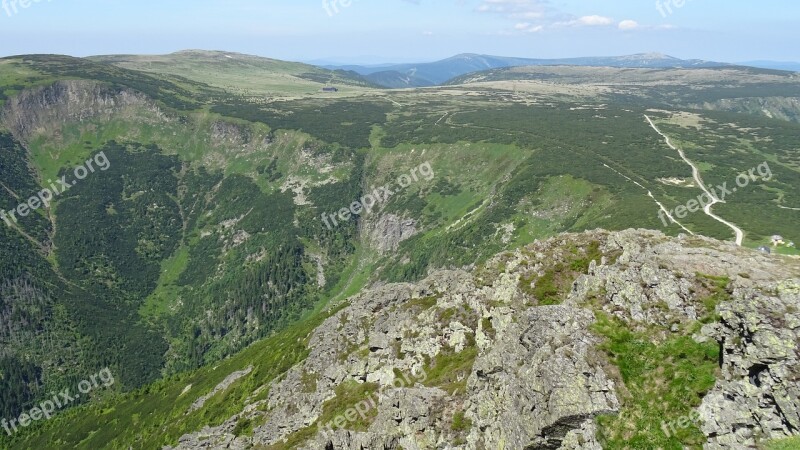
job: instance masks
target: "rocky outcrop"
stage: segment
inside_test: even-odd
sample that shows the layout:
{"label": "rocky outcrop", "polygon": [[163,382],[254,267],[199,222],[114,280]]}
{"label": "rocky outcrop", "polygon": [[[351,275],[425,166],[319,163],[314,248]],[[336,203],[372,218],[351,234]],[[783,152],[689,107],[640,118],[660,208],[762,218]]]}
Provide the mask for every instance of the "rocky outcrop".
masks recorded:
{"label": "rocky outcrop", "polygon": [[401,243],[417,234],[416,221],[412,219],[405,219],[393,214],[383,214],[375,220],[365,224],[365,226],[368,238],[374,248],[383,253],[396,251]]}
{"label": "rocky outcrop", "polygon": [[238,380],[252,372],[252,366],[244,370],[235,372],[229,375],[209,393],[201,397],[194,402],[188,410],[187,414],[203,407],[203,406],[207,400],[217,393],[225,390]]}
{"label": "rocky outcrop", "polygon": [[247,127],[220,120],[216,120],[211,125],[211,134],[212,144],[216,146],[241,147],[248,145],[253,138],[251,130]]}
{"label": "rocky outcrop", "polygon": [[750,97],[748,98],[736,98],[722,99],[710,102],[696,103],[686,105],[690,108],[744,113],[795,122],[800,122],[800,98],[794,97]]}
{"label": "rocky outcrop", "polygon": [[79,123],[97,117],[108,117],[121,114],[127,107],[134,107],[130,114],[137,114],[142,111],[147,111],[158,121],[167,120],[157,106],[143,94],[127,89],[115,88],[96,82],[79,80],[57,81],[50,86],[25,90],[8,101],[2,113],[2,122],[21,142],[27,142],[36,133],[48,131],[59,131],[64,123],[75,122]]}
{"label": "rocky outcrop", "polygon": [[770,286],[768,293],[748,287],[739,287],[733,296],[742,300],[721,305],[719,309],[721,321],[703,328],[703,335],[720,343],[723,357],[721,367],[722,375],[699,409],[704,433],[709,436],[708,449],[741,448],[745,446],[756,446],[756,439],[783,437],[800,432],[800,308],[800,286],[795,282],[785,282]]}
{"label": "rocky outcrop", "polygon": [[[686,331],[696,343],[713,343],[722,349],[717,383],[705,395],[697,412],[708,449],[739,449],[763,440],[796,434],[800,423],[797,382],[800,371],[797,348],[800,341],[800,263],[797,259],[769,256],[702,237],[670,238],[656,232],[634,230],[616,233],[600,231],[555,237],[497,257],[475,271],[437,271],[421,282],[385,285],[354,296],[310,335],[308,358],[269,386],[267,400],[255,401],[224,424],[184,436],[176,448],[235,448],[291,442],[294,449],[426,449],[430,448],[601,449],[599,416],[614,417],[632,400],[618,369],[601,349],[605,338],[594,329],[601,313],[634,330],[654,330],[653,339],[660,342]],[[703,279],[725,279],[724,301],[708,306]],[[254,424],[252,435],[234,436],[234,427],[242,419]],[[556,293],[542,287],[545,279],[559,287]]]}
{"label": "rocky outcrop", "polygon": [[588,330],[594,319],[590,311],[564,306],[545,306],[527,310],[521,316],[521,320],[511,321],[495,342],[487,348],[485,356],[478,358],[474,367],[474,380],[469,400],[478,427],[470,437],[471,448],[523,448],[558,449],[568,433],[578,430],[591,423],[596,415],[617,412],[619,404],[614,391],[614,384],[607,376],[602,367],[588,357],[598,340]]}

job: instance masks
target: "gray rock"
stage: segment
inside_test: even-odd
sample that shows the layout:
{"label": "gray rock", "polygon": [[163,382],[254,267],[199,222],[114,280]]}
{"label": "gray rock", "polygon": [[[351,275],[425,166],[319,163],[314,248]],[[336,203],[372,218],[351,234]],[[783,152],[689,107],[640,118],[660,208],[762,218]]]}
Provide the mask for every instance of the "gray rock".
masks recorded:
{"label": "gray rock", "polygon": [[[741,449],[767,439],[794,435],[800,428],[798,344],[800,340],[800,264],[792,258],[768,258],[754,251],[699,237],[669,238],[658,232],[635,230],[611,233],[600,230],[576,235],[564,235],[495,257],[477,272],[437,270],[421,282],[383,285],[351,297],[347,306],[322,323],[309,337],[309,357],[270,385],[268,399],[253,403],[220,426],[184,436],[176,448],[238,448],[252,444],[271,445],[311,426],[311,436],[300,449],[426,449],[435,448],[580,449],[599,450],[596,416],[619,412],[625,387],[597,347],[601,339],[590,331],[597,310],[612,315],[632,327],[657,327],[670,336],[700,319],[697,273],[730,278],[730,297],[717,308],[721,321],[706,325],[693,339],[718,342],[722,351],[720,378],[698,408],[707,449]],[[557,261],[568,259],[573,243],[598,242],[604,256],[588,264],[588,274],[579,276],[564,295],[562,305],[541,306],[521,280],[534,280]],[[363,420],[346,420],[343,428],[321,423],[325,404],[336,397],[336,388],[344,383],[374,383],[361,403],[367,408]],[[258,425],[252,436],[234,437],[231,432],[240,418],[251,418]],[[436,364],[447,360],[467,362],[433,374]],[[304,381],[308,376],[317,379],[312,390]]]}
{"label": "gray rock", "polygon": [[396,251],[401,243],[417,234],[416,221],[412,219],[405,219],[393,214],[386,214],[380,216],[376,221],[369,221],[365,224],[366,234],[373,247],[382,253]]}

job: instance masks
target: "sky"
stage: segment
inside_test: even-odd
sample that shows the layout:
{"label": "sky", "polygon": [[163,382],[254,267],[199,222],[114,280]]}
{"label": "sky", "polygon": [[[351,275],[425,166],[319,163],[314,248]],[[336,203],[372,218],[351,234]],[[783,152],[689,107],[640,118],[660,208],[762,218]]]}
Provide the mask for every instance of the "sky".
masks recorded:
{"label": "sky", "polygon": [[0,0],[0,56],[37,53],[51,53],[85,56],[103,54],[163,54],[185,49],[225,50],[294,61],[366,64],[433,61],[464,52],[535,58],[594,56],[614,56],[656,51],[685,59],[693,58],[727,62],[759,60],[800,61],[800,3],[796,0],[771,0],[763,2],[740,0],[155,0]]}

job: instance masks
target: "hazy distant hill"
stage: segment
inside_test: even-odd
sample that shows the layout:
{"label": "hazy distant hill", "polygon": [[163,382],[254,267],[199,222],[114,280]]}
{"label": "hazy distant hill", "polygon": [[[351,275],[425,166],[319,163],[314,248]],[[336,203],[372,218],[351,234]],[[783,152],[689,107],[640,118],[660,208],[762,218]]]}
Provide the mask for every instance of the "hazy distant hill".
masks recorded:
{"label": "hazy distant hill", "polygon": [[462,54],[439,61],[427,63],[372,66],[325,66],[329,69],[346,69],[360,74],[373,83],[390,88],[402,88],[439,85],[451,79],[465,74],[492,69],[525,66],[566,65],[601,67],[642,68],[722,67],[729,64],[700,60],[684,60],[657,53],[645,53],[632,55],[615,57],[586,57],[559,59],[534,59],[472,54]]}
{"label": "hazy distant hill", "polygon": [[789,71],[800,72],[800,62],[793,62],[771,61],[760,60],[758,61],[751,61],[739,63],[742,65],[761,68],[781,70]]}
{"label": "hazy distant hill", "polygon": [[659,85],[672,84],[683,86],[690,82],[709,87],[725,80],[733,85],[759,85],[775,83],[782,87],[781,94],[794,93],[797,87],[797,74],[788,71],[742,66],[669,68],[639,68],[597,67],[570,65],[532,66],[496,68],[462,75],[449,80],[441,85],[456,85],[485,82],[537,80],[556,80],[560,83],[578,84],[589,83],[618,84],[635,84],[642,85],[655,83]]}

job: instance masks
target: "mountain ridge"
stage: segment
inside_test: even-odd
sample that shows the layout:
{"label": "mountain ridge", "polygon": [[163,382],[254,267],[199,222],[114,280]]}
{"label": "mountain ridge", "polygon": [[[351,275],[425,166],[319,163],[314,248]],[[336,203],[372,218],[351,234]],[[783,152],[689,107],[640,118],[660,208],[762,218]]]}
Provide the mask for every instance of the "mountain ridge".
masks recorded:
{"label": "mountain ridge", "polygon": [[[0,229],[0,246],[12,258],[0,258],[1,409],[4,417],[17,417],[47,392],[68,388],[106,366],[115,374],[116,385],[46,423],[0,441],[2,448],[46,448],[50,441],[77,448],[161,448],[190,442],[205,430],[236,443],[262,435],[261,419],[240,415],[248,405],[268,399],[272,390],[311,350],[306,339],[338,309],[321,312],[341,299],[363,298],[382,289],[397,293],[435,273],[458,273],[459,280],[477,277],[490,259],[506,261],[488,270],[508,280],[502,291],[517,292],[528,301],[512,305],[529,319],[568,297],[573,276],[611,267],[622,284],[642,285],[618,274],[631,262],[616,254],[604,228],[614,237],[633,227],[732,239],[731,231],[700,212],[680,219],[681,227],[658,219],[659,204],[672,211],[699,194],[688,167],[648,123],[648,117],[697,164],[706,182],[727,183],[768,160],[771,174],[715,206],[715,213],[746,231],[745,246],[793,256],[800,185],[797,181],[797,74],[736,67],[689,69],[621,69],[569,66],[513,68],[525,80],[495,80],[410,90],[373,89],[354,79],[336,92],[321,92],[335,72],[272,60],[244,61],[232,53],[191,51],[172,55],[93,58],[33,55],[0,59],[0,170],[3,176],[0,209],[9,211],[72,168],[102,151],[110,164],[18,222]],[[423,363],[436,399],[465,380],[447,376],[464,371],[474,354],[449,351],[471,347],[476,326],[493,334],[476,311],[501,307],[489,301],[465,309],[457,291],[430,312],[436,332],[410,362]],[[360,361],[352,383],[328,385],[322,370],[308,370],[292,393],[321,389],[324,423],[362,389],[389,380],[389,371],[370,364],[364,381]],[[691,257],[708,246],[751,260],[767,257],[728,244],[649,231],[640,247],[683,239],[699,247],[678,247]],[[468,410],[430,416],[426,436],[470,439]],[[536,440],[567,438],[559,432],[578,426],[553,404],[553,421],[536,419],[545,428],[522,435]],[[271,425],[303,439],[308,422],[289,406]],[[387,358],[410,352],[377,336],[369,341],[379,350],[342,348],[342,357],[380,352]],[[706,263],[681,273],[719,297],[722,281],[696,275],[695,271],[722,277]],[[366,213],[356,208],[377,185],[394,192]],[[644,272],[656,270],[663,285],[685,285],[646,259],[640,259]],[[416,406],[436,412],[426,402],[411,402],[400,413],[422,425]],[[759,264],[732,279],[762,280]],[[520,249],[553,256],[505,260]],[[378,323],[348,324],[347,339]],[[326,228],[322,214],[338,210],[339,225]],[[432,303],[426,296],[409,300],[412,311]],[[430,176],[406,180],[424,162]],[[592,317],[581,311],[575,320],[588,327]],[[581,412],[614,410],[612,402]],[[509,320],[491,320],[497,334]],[[778,233],[787,240],[782,244],[770,241]],[[619,324],[600,322],[612,332]],[[796,261],[775,255],[771,261]],[[696,429],[685,439],[699,439]]]}
{"label": "mountain ridge", "polygon": [[391,66],[360,66],[356,65],[338,66],[323,66],[329,69],[346,69],[359,73],[369,80],[382,86],[391,88],[418,87],[440,85],[451,79],[468,73],[493,69],[524,66],[569,65],[596,67],[674,68],[699,67],[724,67],[730,64],[699,60],[684,60],[659,53],[652,52],[613,57],[587,57],[544,59],[494,56],[471,53],[464,53],[434,62],[414,64],[399,64]]}

